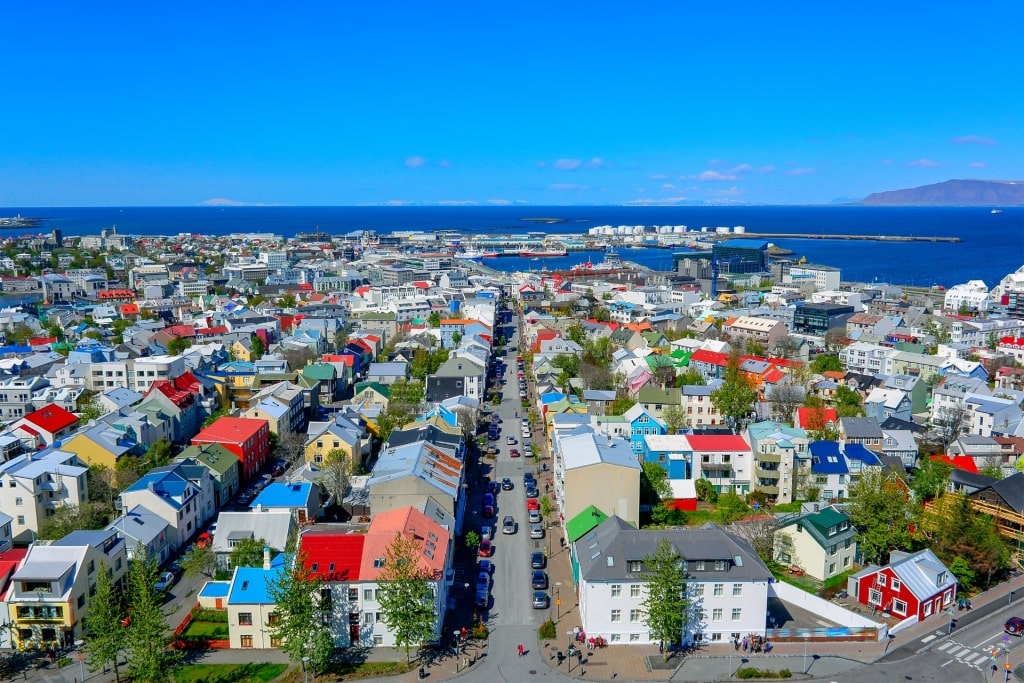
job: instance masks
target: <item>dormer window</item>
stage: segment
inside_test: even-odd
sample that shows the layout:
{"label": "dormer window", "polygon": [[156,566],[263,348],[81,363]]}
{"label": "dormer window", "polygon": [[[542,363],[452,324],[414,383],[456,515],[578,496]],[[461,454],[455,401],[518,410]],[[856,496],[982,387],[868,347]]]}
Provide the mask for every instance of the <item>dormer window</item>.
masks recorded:
{"label": "dormer window", "polygon": [[715,571],[726,571],[728,563],[724,560],[715,560]]}
{"label": "dormer window", "polygon": [[642,571],[642,561],[638,560],[632,560],[628,562],[628,571],[632,573],[638,573]]}

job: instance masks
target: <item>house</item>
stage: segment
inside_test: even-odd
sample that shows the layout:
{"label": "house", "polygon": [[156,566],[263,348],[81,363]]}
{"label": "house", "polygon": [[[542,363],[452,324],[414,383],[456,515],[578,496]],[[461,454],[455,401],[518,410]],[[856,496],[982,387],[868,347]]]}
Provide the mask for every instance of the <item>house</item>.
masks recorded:
{"label": "house", "polygon": [[847,515],[833,505],[815,510],[819,506],[811,504],[810,509],[781,518],[775,532],[774,559],[782,565],[798,567],[810,577],[823,582],[850,569],[855,561],[857,549],[856,531]]}
{"label": "house", "polygon": [[699,642],[723,642],[733,640],[735,634],[764,634],[767,621],[767,605],[771,573],[747,541],[710,523],[698,528],[640,530],[614,514],[575,542],[572,554],[577,564],[579,612],[582,630],[589,636],[601,636],[611,644],[631,644],[648,645],[654,642],[642,605],[649,573],[644,560],[653,554],[662,540],[667,540],[684,559],[691,610],[686,616],[681,645]]}
{"label": "house", "polygon": [[599,435],[587,427],[581,427],[565,435],[558,434],[553,442],[554,464],[554,493],[563,519],[570,519],[590,505],[598,505],[603,509],[610,509],[621,518],[635,525],[639,526],[639,500],[641,465],[629,442],[621,438]]}
{"label": "house", "polygon": [[212,479],[214,490],[214,505],[216,509],[228,505],[240,491],[240,459],[226,447],[218,443],[209,444],[198,444],[187,448],[178,455],[174,461],[203,466],[208,470]]}
{"label": "house", "polygon": [[366,458],[370,453],[370,440],[363,422],[347,413],[338,412],[331,421],[324,422],[318,421],[309,423],[305,443],[304,455],[306,462],[319,466],[325,462],[331,451],[340,450],[347,456],[353,469],[364,464]]}
{"label": "house", "polygon": [[788,335],[788,329],[782,321],[770,318],[763,318],[748,316],[740,316],[727,320],[722,326],[721,331],[738,347],[742,347],[749,341],[753,341],[759,344],[766,350],[772,348],[778,340]]}
{"label": "house", "polygon": [[284,440],[291,435],[306,430],[306,415],[303,389],[295,384],[287,381],[281,381],[264,388],[252,396],[248,401],[249,408],[241,416],[248,419],[267,421],[270,432]]}
{"label": "house", "polygon": [[[165,519],[171,528],[170,543],[172,552],[182,547],[192,538],[212,515],[212,509],[203,509],[201,491],[192,480],[194,473],[186,471],[184,463],[176,463],[169,466],[154,468],[122,492],[120,496],[120,509],[131,509],[141,506]],[[207,474],[208,495],[212,501],[213,491],[212,478]]]}
{"label": "house", "polygon": [[120,459],[125,456],[132,457],[142,450],[131,432],[121,431],[105,423],[101,422],[76,433],[60,445],[62,450],[76,454],[82,462],[89,466],[101,466],[113,470]]}
{"label": "house", "polygon": [[687,441],[690,446],[690,455],[694,470],[694,479],[708,479],[719,493],[733,492],[739,495],[745,495],[750,492],[752,480],[752,455],[750,446],[743,435],[715,434],[706,435],[687,435]]}
{"label": "house", "polygon": [[294,515],[299,526],[313,523],[321,514],[319,486],[308,482],[274,482],[267,486],[255,499],[249,506],[254,512],[286,511]]}
{"label": "house", "polygon": [[8,430],[20,438],[30,450],[46,446],[51,446],[72,432],[78,423],[78,419],[76,415],[58,406],[52,404],[34,411],[15,421],[9,426]]}
{"label": "house", "polygon": [[269,587],[279,581],[282,573],[290,570],[285,565],[286,555],[281,554],[271,559],[269,549],[264,554],[264,563],[262,567],[235,567],[229,586],[226,607],[228,618],[229,642],[231,649],[263,649],[279,647],[281,643],[270,635],[267,625],[273,622],[276,605],[270,594]]}
{"label": "house", "polygon": [[370,382],[375,382],[387,386],[394,384],[395,382],[408,380],[408,363],[404,362],[380,362],[378,363],[370,363],[369,367],[367,371],[366,380]]}
{"label": "house", "polygon": [[874,387],[863,401],[863,408],[866,418],[873,418],[878,424],[891,417],[907,421],[912,421],[911,399],[908,393],[898,389],[890,389]]}
{"label": "house", "polygon": [[135,552],[138,547],[145,549],[145,557],[153,559],[160,565],[170,558],[170,548],[171,528],[167,520],[139,504],[114,520],[106,528],[114,531],[124,540],[127,550],[127,558],[130,562],[136,559]]}
{"label": "house", "polygon": [[892,551],[889,564],[883,567],[872,565],[848,578],[848,593],[853,599],[898,618],[916,617],[919,622],[932,615],[941,613],[950,608],[956,600],[957,579],[942,563],[929,548],[912,554],[900,551]]}
{"label": "house", "polygon": [[765,492],[778,503],[790,503],[798,495],[797,486],[799,479],[808,473],[810,466],[809,441],[805,430],[776,422],[766,421],[751,424],[747,430],[747,437],[750,443],[753,460],[754,489]]}
{"label": "house", "polygon": [[25,544],[34,541],[42,521],[52,516],[59,507],[80,506],[88,500],[87,476],[88,470],[74,453],[57,450],[50,450],[17,456],[0,464],[0,510],[9,511],[14,518],[12,529],[16,543]]}
{"label": "house", "polygon": [[421,505],[429,498],[456,520],[456,533],[460,533],[468,497],[462,487],[464,476],[464,463],[425,440],[396,446],[390,446],[381,452],[367,483],[370,507],[374,515],[404,507]]}
{"label": "house", "polygon": [[437,371],[426,378],[425,397],[428,402],[439,402],[455,396],[464,396],[479,400],[483,400],[486,387],[487,368],[486,363],[472,356],[464,355],[458,355],[448,359],[438,367]]}
{"label": "house", "polygon": [[128,567],[125,543],[114,530],[82,531],[73,532],[49,545],[37,544],[30,547],[24,560],[14,572],[6,598],[10,616],[13,646],[18,650],[43,649],[50,647],[67,647],[84,636],[84,620],[88,617],[89,601],[99,571],[109,571],[112,584],[120,586]]}
{"label": "house", "polygon": [[[667,428],[663,421],[651,415],[641,404],[637,403],[630,408],[621,416],[628,429],[627,433],[631,448],[636,454],[640,454],[643,450],[645,435],[667,435]],[[611,416],[606,416],[604,425],[615,419]]]}
{"label": "house", "polygon": [[258,540],[275,552],[282,552],[287,546],[288,540],[296,528],[295,519],[291,512],[282,510],[269,510],[258,512],[253,511],[243,512],[221,512],[218,516],[217,525],[211,546],[219,568],[231,569],[230,555],[241,542],[247,540]]}
{"label": "house", "polygon": [[241,464],[241,484],[253,480],[265,467],[270,448],[269,439],[269,424],[266,420],[241,418],[223,416],[198,433],[192,440],[193,444],[219,443],[238,456]]}
{"label": "house", "polygon": [[860,444],[871,450],[881,451],[884,437],[878,421],[872,417],[841,417],[839,423],[840,441],[844,444]]}
{"label": "house", "polygon": [[587,406],[589,414],[597,416],[603,416],[611,403],[616,399],[616,392],[613,390],[583,390],[583,399]]}

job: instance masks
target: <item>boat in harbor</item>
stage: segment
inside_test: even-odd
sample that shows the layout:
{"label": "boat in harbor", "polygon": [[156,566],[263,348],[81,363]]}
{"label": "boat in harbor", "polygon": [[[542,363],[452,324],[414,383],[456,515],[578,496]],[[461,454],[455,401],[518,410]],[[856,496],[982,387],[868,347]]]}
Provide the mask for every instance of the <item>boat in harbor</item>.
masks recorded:
{"label": "boat in harbor", "polygon": [[1003,210],[999,209],[993,209],[989,212],[992,214],[1001,214]]}
{"label": "boat in harbor", "polygon": [[498,252],[489,252],[473,249],[469,249],[455,254],[455,258],[466,260],[474,260],[486,258],[493,258],[498,256]]}
{"label": "boat in harbor", "polygon": [[553,249],[549,249],[547,250],[525,250],[520,252],[519,256],[526,258],[549,258],[566,256],[568,252],[566,249],[557,250]]}

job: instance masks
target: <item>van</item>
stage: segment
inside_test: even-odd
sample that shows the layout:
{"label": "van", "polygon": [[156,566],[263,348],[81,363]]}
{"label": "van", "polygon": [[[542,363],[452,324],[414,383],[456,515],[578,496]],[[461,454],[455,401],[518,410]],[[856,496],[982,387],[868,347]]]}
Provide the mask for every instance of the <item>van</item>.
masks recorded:
{"label": "van", "polygon": [[1024,619],[1017,617],[1013,617],[1008,619],[1004,626],[1004,631],[1008,634],[1020,637],[1020,636],[1024,635]]}

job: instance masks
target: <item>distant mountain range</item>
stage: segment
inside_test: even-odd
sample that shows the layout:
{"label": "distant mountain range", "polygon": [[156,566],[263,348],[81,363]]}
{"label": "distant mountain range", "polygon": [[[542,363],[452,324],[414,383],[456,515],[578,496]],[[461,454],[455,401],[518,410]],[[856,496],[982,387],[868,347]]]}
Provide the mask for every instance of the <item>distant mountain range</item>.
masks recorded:
{"label": "distant mountain range", "polygon": [[913,188],[874,193],[855,203],[861,205],[890,206],[1003,206],[1024,205],[1024,181],[1011,181],[964,179],[955,179],[939,183]]}

